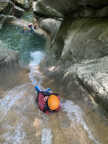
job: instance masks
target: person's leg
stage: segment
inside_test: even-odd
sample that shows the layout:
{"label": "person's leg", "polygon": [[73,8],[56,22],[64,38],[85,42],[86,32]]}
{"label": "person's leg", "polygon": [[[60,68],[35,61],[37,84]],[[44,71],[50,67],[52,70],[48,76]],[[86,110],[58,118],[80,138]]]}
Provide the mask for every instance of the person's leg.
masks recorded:
{"label": "person's leg", "polygon": [[47,101],[44,107],[43,112],[45,112],[45,113],[50,111],[48,106],[48,102]]}
{"label": "person's leg", "polygon": [[39,92],[37,92],[36,97],[36,103],[38,103]]}
{"label": "person's leg", "polygon": [[37,104],[38,102],[38,98],[40,90],[41,89],[37,86],[35,86],[35,89],[37,93],[36,100]]}

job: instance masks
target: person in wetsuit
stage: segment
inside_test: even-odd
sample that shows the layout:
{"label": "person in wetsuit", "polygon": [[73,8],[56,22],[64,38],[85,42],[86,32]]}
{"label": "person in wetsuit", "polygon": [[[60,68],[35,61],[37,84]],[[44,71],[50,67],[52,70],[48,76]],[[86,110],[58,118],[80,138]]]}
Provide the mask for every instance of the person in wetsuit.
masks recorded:
{"label": "person in wetsuit", "polygon": [[44,112],[48,114],[50,112],[55,112],[59,111],[60,107],[60,98],[57,93],[53,93],[46,91],[42,91],[36,87],[35,88],[37,92],[37,96],[36,101],[38,104],[39,109]]}

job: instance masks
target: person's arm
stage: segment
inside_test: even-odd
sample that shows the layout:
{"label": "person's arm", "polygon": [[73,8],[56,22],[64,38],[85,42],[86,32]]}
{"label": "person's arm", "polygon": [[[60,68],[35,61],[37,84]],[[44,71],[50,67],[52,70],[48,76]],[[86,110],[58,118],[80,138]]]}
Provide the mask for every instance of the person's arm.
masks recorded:
{"label": "person's arm", "polygon": [[38,92],[40,92],[41,91],[39,87],[37,86],[35,86],[35,90]]}

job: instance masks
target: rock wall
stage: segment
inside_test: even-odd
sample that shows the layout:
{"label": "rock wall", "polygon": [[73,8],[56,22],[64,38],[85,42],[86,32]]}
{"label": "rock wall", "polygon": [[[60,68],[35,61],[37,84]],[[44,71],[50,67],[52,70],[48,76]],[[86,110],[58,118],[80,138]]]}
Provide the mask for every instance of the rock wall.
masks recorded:
{"label": "rock wall", "polygon": [[69,60],[73,63],[80,62],[81,60],[88,59],[92,59],[102,57],[108,55],[108,37],[107,39],[108,31],[108,26],[107,28],[108,23],[108,19],[103,18],[98,19],[94,18],[94,19],[89,18],[83,19],[85,18],[79,19],[74,19],[74,20],[67,17],[64,22],[63,22],[59,32],[56,38],[56,41],[52,49],[60,59],[67,60],[65,61]]}
{"label": "rock wall", "polygon": [[[49,58],[46,59],[46,65],[49,67],[46,71],[50,73],[49,75],[53,77],[57,80],[61,81],[61,84],[65,83],[65,87],[67,85],[66,89],[70,89],[71,87],[73,93],[75,91],[75,87],[79,87],[74,84],[77,82],[84,87],[84,89],[88,91],[95,100],[95,101],[103,106],[107,111],[108,98],[107,85],[108,69],[107,65],[108,57],[107,58],[108,52],[108,1],[106,0],[101,1],[99,0],[78,0],[80,1],[72,0],[69,1],[65,0],[52,1],[50,0],[39,0],[38,2],[53,9],[61,14],[61,18],[65,19],[63,20],[60,28],[56,35],[56,39],[54,41],[53,45],[49,44],[49,50],[51,54],[50,54]],[[52,18],[52,15],[49,16]],[[42,17],[42,13],[41,11],[41,15]],[[67,78],[67,83],[66,81]]]}
{"label": "rock wall", "polygon": [[59,1],[53,0],[54,1],[50,0],[37,0],[37,4],[38,3],[45,6],[50,8],[50,9],[52,8],[59,12],[60,13],[64,16],[71,15],[71,17],[85,17],[89,16],[93,17],[98,16],[100,17],[101,15],[104,16],[108,16],[108,1],[106,0],[101,1],[99,0],[68,0],[70,1],[64,0],[57,0]]}

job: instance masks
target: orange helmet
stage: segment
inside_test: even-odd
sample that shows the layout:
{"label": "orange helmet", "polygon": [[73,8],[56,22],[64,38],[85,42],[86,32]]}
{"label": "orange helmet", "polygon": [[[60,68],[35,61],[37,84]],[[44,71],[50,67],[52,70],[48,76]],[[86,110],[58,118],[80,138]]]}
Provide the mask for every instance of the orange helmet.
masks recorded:
{"label": "orange helmet", "polygon": [[59,98],[55,95],[50,95],[48,99],[48,106],[51,110],[55,110],[59,107],[60,103],[60,102]]}

